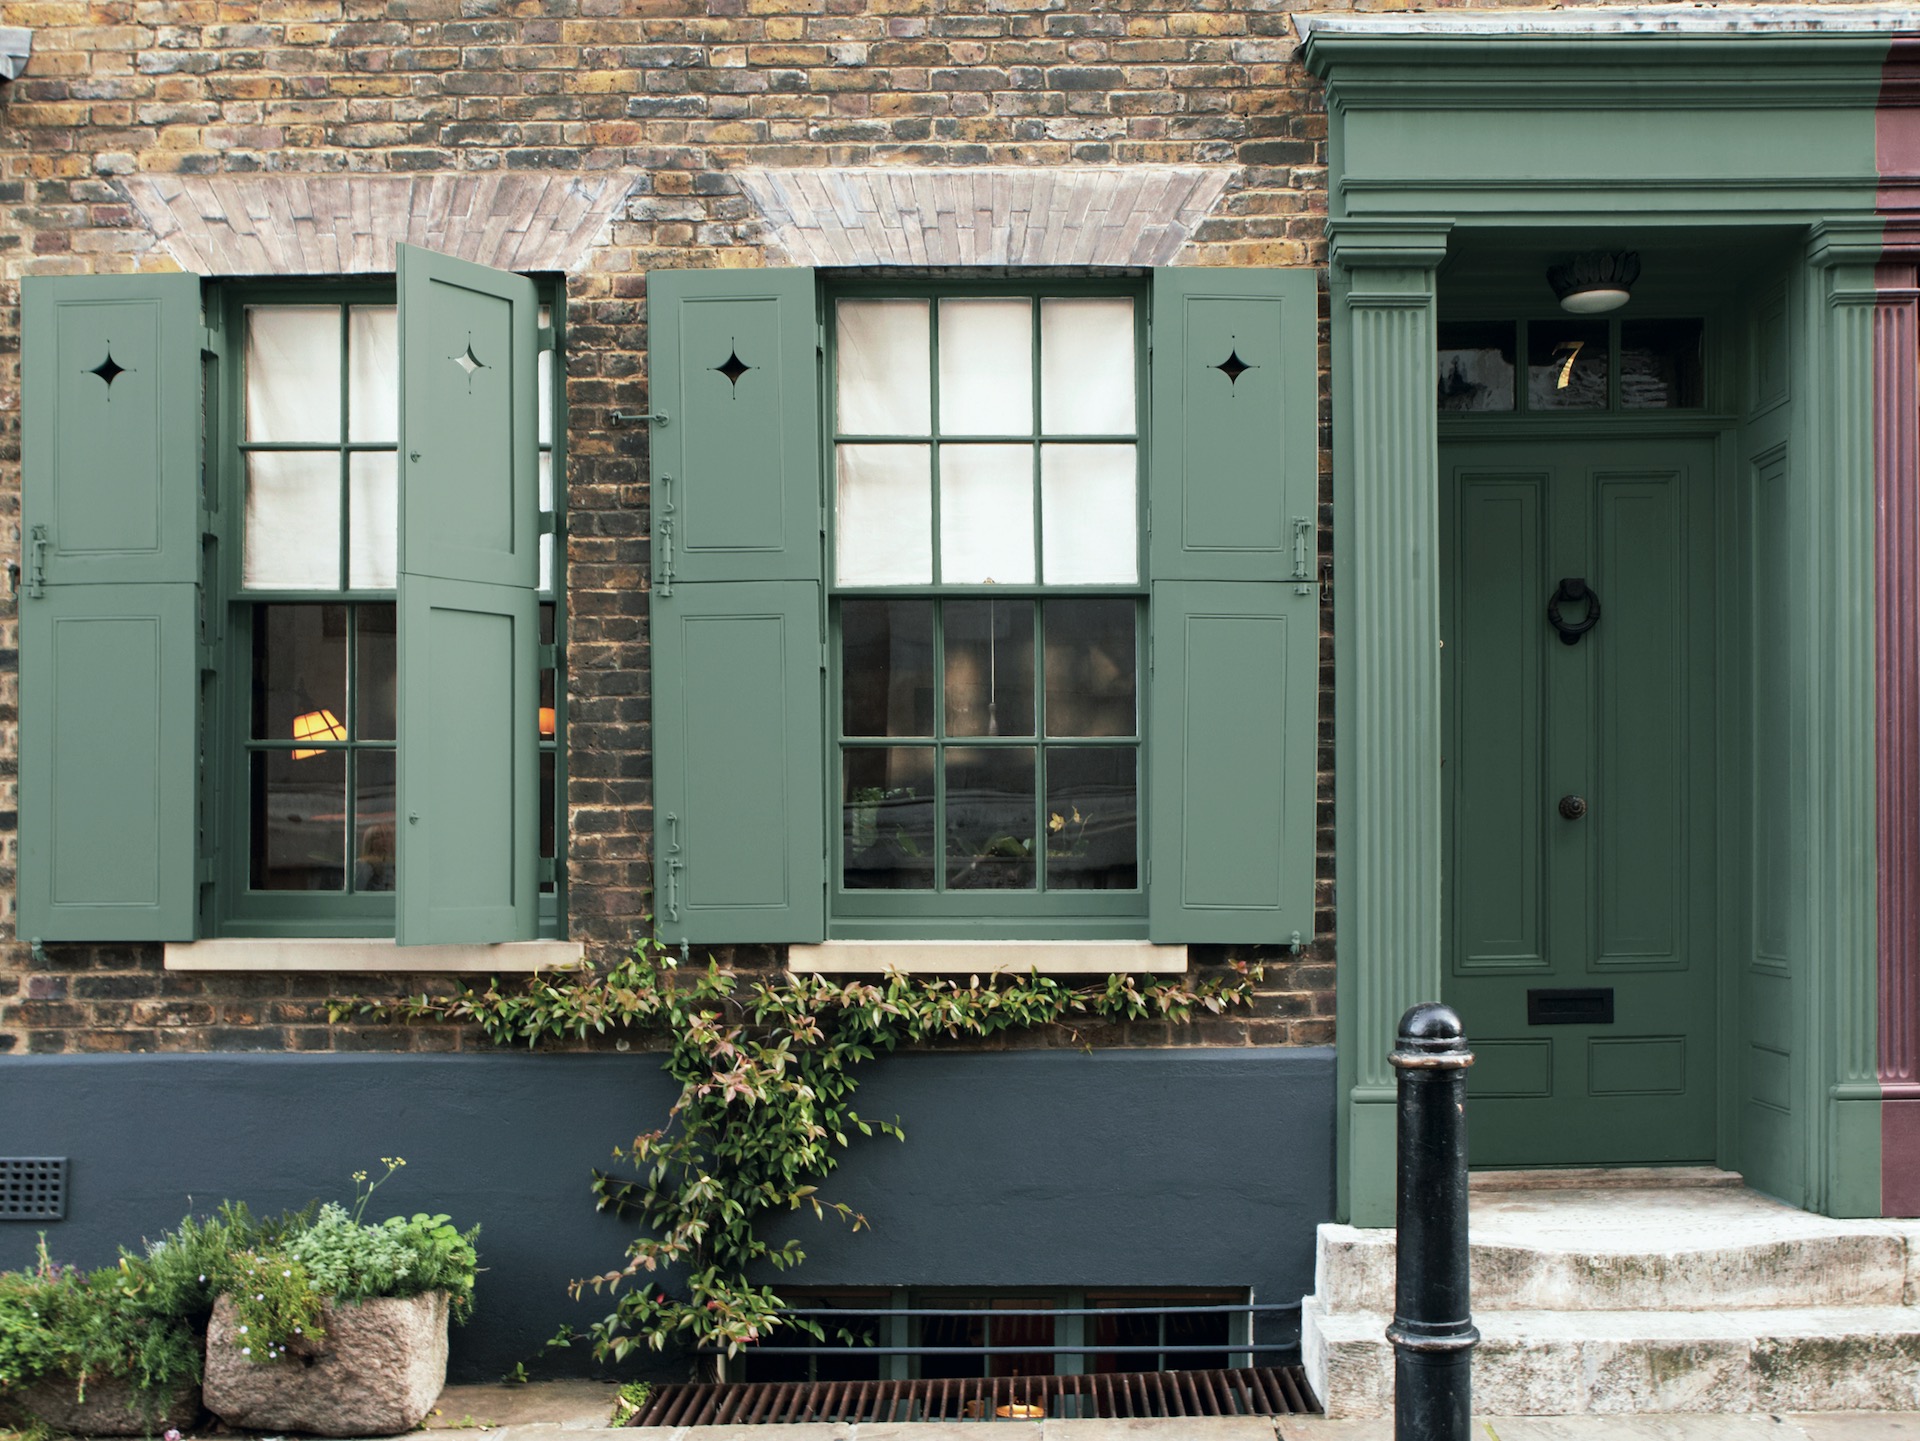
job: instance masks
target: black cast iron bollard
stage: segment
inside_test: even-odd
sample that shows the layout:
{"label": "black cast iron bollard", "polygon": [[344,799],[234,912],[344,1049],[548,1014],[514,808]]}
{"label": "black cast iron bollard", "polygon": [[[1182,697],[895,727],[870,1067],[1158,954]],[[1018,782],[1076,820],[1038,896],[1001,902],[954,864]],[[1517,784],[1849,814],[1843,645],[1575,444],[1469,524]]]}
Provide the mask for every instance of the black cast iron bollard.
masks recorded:
{"label": "black cast iron bollard", "polygon": [[1396,1314],[1387,1334],[1395,1349],[1395,1441],[1469,1441],[1471,1413],[1471,1353],[1480,1336],[1471,1319],[1469,1285],[1466,1069],[1473,1061],[1458,1014],[1442,1004],[1424,1002],[1403,1014],[1391,1062],[1398,1074]]}

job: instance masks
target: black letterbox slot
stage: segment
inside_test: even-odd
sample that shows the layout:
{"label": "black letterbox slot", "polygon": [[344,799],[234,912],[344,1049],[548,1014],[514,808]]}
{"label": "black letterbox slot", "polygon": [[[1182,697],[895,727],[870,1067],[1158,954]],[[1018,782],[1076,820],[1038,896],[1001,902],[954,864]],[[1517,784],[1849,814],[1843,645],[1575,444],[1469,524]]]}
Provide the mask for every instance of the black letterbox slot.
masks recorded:
{"label": "black letterbox slot", "polygon": [[1611,987],[1575,989],[1529,989],[1527,993],[1527,1019],[1529,1025],[1610,1024],[1614,1023],[1614,991]]}

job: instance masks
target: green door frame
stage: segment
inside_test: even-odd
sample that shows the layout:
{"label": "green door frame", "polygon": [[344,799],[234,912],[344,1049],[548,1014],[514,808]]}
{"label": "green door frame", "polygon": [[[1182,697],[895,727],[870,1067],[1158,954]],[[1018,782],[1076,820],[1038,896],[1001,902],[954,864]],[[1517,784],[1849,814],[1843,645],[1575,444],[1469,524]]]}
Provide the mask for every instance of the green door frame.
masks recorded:
{"label": "green door frame", "polygon": [[[1789,573],[1772,579],[1791,595],[1786,722],[1794,738],[1786,809],[1795,835],[1787,920],[1794,1065],[1782,1095],[1797,1121],[1791,1165],[1744,1154],[1724,1106],[1720,1160],[1792,1202],[1838,1216],[1879,1213],[1880,1091],[1876,1076],[1876,975],[1872,319],[1882,226],[1876,216],[1875,107],[1890,34],[1869,30],[1739,33],[1740,17],[1713,11],[1692,31],[1642,31],[1572,12],[1528,16],[1523,34],[1496,15],[1301,17],[1307,67],[1326,82],[1329,123],[1336,614],[1336,863],[1340,1216],[1360,1226],[1394,1223],[1392,1030],[1405,1006],[1441,995],[1436,307],[1439,264],[1473,231],[1588,233],[1627,247],[1654,231],[1732,237],[1756,225],[1799,235],[1793,328]],[[1724,1052],[1744,1051],[1736,1022]]]}

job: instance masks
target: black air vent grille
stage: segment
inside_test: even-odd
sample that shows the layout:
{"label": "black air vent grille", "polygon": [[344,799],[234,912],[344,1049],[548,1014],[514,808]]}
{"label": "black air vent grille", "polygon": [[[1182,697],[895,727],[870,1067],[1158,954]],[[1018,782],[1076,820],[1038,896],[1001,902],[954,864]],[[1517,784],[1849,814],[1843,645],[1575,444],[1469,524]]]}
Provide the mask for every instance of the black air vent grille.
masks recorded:
{"label": "black air vent grille", "polygon": [[0,1221],[58,1221],[65,1219],[68,1158],[34,1158],[0,1158]]}

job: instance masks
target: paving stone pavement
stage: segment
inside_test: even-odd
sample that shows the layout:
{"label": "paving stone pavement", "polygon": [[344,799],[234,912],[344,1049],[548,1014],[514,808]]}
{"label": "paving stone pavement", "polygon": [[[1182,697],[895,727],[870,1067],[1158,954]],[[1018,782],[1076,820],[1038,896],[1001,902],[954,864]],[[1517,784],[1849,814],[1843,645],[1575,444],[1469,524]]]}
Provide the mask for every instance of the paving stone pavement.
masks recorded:
{"label": "paving stone pavement", "polygon": [[[458,1386],[446,1388],[427,1429],[474,1431],[474,1441],[963,1441],[980,1441],[982,1423],[900,1423],[650,1428],[641,1432],[613,1430],[606,1425],[617,1389],[609,1383],[563,1380],[520,1387]],[[1587,1416],[1475,1418],[1472,1441],[1920,1441],[1920,1413],[1833,1412],[1814,1414]],[[995,1421],[989,1441],[1394,1441],[1391,1419],[1329,1420],[1320,1417],[1242,1418],[1211,1419]]]}

